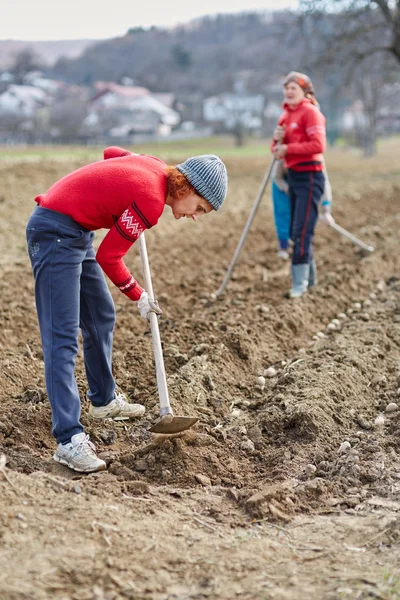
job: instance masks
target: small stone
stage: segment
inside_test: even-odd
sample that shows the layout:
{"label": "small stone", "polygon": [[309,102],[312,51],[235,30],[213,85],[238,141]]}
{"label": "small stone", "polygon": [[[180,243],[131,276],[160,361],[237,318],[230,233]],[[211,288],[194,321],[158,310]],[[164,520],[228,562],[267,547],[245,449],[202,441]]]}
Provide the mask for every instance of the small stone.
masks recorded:
{"label": "small stone", "polygon": [[380,375],[378,374],[373,377],[370,383],[370,386],[373,388],[380,387],[385,385],[387,381],[387,379],[385,375]]}
{"label": "small stone", "polygon": [[315,465],[311,464],[307,464],[305,468],[305,473],[309,476],[315,473],[317,469]]}
{"label": "small stone", "polygon": [[261,444],[263,441],[263,437],[262,432],[259,426],[257,425],[252,425],[248,430],[247,435],[250,440],[255,444]]}
{"label": "small stone", "polygon": [[366,307],[370,307],[372,305],[372,301],[370,299],[366,299],[363,303],[363,307],[365,308]]}
{"label": "small stone", "polygon": [[384,280],[379,280],[376,287],[379,292],[383,292],[385,290],[386,286]]}
{"label": "small stone", "polygon": [[[356,431],[355,435],[360,438],[364,440],[367,435],[368,434],[364,431],[361,430],[357,431]],[[370,429],[372,427],[368,426],[367,425],[366,429]]]}
{"label": "small stone", "polygon": [[374,423],[376,424],[374,425],[380,426],[384,425],[385,421],[385,417],[381,414],[376,417]]}
{"label": "small stone", "polygon": [[350,442],[346,441],[344,441],[340,446],[338,452],[339,454],[343,454],[347,452],[351,447],[351,446]]}
{"label": "small stone", "polygon": [[358,311],[359,310],[363,307],[362,306],[360,302],[355,302],[353,305],[354,310]]}
{"label": "small stone", "polygon": [[226,494],[228,498],[237,502],[239,501],[239,495],[238,491],[234,488],[229,488],[226,493]]}
{"label": "small stone", "polygon": [[[357,422],[360,427],[366,430],[367,430],[371,429],[371,427],[367,421],[360,415],[358,415],[357,418]],[[356,432],[357,437],[360,433],[364,433],[362,432]]]}
{"label": "small stone", "polygon": [[77,483],[76,482],[73,488],[73,492],[78,495],[80,495],[82,491],[80,485]]}
{"label": "small stone", "polygon": [[231,411],[231,417],[233,418],[237,418],[241,416],[242,412],[240,409],[235,409]]}
{"label": "small stone", "polygon": [[342,312],[338,314],[338,318],[342,320],[345,320],[347,317],[345,313]]}
{"label": "small stone", "polygon": [[399,408],[397,404],[393,402],[390,402],[386,407],[385,412],[388,413],[392,413],[398,410]]}
{"label": "small stone", "polygon": [[277,374],[277,372],[275,368],[271,366],[272,367],[267,368],[264,372],[264,376],[270,378],[272,378],[276,376]]}
{"label": "small stone", "polygon": [[265,377],[261,376],[260,375],[257,379],[257,383],[261,390],[263,390],[266,382]]}
{"label": "small stone", "polygon": [[376,300],[377,297],[375,293],[373,292],[372,291],[369,295],[369,297],[372,301]]}
{"label": "small stone", "polygon": [[20,520],[21,521],[26,521],[26,517],[21,513],[17,513],[16,515],[16,519]]}
{"label": "small stone", "polygon": [[322,332],[320,331],[316,333],[316,335],[317,337],[323,339],[321,338],[325,338],[325,334]]}
{"label": "small stone", "polygon": [[347,314],[349,314],[349,315],[353,313],[353,309],[352,308],[348,308],[347,310]]}
{"label": "small stone", "polygon": [[204,486],[211,486],[211,480],[208,476],[201,474],[195,474],[195,478],[197,482]]}
{"label": "small stone", "polygon": [[172,474],[170,470],[166,469],[162,469],[161,472],[161,476],[164,481],[169,481],[171,477]]}
{"label": "small stone", "polygon": [[332,322],[327,325],[327,329],[330,331],[333,331],[337,329],[336,325]]}
{"label": "small stone", "polygon": [[259,307],[260,312],[265,313],[265,314],[269,312],[270,310],[270,309],[267,305],[263,304]]}
{"label": "small stone", "polygon": [[144,459],[138,459],[140,460],[136,460],[134,464],[134,470],[141,472],[145,471],[148,469],[148,465],[146,460]]}
{"label": "small stone", "polygon": [[149,467],[152,468],[156,463],[156,459],[154,455],[150,453],[146,458],[146,462]]}
{"label": "small stone", "polygon": [[138,496],[149,493],[150,489],[149,485],[145,482],[141,481],[129,481],[131,482],[127,482],[127,490],[132,494],[136,496]]}
{"label": "small stone", "polygon": [[255,450],[255,446],[253,442],[248,438],[245,438],[244,441],[241,442],[240,447],[241,449],[246,451],[248,452],[252,452]]}
{"label": "small stone", "polygon": [[332,319],[332,323],[337,327],[340,327],[341,325],[341,324],[340,320],[335,318],[336,319]]}
{"label": "small stone", "polygon": [[397,395],[399,395],[400,397],[400,388],[398,388],[397,391]]}

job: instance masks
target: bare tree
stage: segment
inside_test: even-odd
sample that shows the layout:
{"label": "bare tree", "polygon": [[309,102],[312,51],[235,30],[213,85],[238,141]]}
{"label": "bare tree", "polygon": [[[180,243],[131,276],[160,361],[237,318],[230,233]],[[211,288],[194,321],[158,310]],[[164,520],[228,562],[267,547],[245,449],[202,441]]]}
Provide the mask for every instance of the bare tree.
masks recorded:
{"label": "bare tree", "polygon": [[353,60],[358,61],[379,52],[384,52],[390,54],[400,63],[400,0],[300,0],[300,8],[305,15],[330,13],[335,16],[336,27],[329,37],[331,49],[336,47],[342,41],[348,42],[350,38],[356,43],[357,47],[353,49]]}
{"label": "bare tree", "polygon": [[49,126],[55,136],[60,140],[66,142],[78,140],[83,121],[86,115],[87,100],[86,96],[78,89],[77,91],[65,92],[57,97],[51,107],[49,115]]}
{"label": "bare tree", "polygon": [[301,15],[300,22],[308,44],[311,68],[320,73],[325,73],[335,84],[330,96],[340,95],[352,102],[357,98],[362,104],[362,120],[354,126],[355,139],[368,156],[375,152],[378,127],[378,120],[383,86],[399,77],[400,49],[400,0],[300,0]]}
{"label": "bare tree", "polygon": [[17,53],[14,58],[14,62],[10,70],[13,74],[15,79],[15,83],[22,84],[24,80],[24,76],[31,71],[40,70],[43,68],[43,63],[39,56],[35,53],[32,49],[26,48]]}

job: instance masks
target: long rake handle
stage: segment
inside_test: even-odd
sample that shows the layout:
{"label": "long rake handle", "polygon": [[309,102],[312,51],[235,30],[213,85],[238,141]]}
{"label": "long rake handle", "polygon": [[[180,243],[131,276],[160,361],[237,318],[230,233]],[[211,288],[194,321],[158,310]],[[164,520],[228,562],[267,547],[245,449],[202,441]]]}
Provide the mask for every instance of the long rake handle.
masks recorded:
{"label": "long rake handle", "polygon": [[364,249],[370,252],[374,252],[374,247],[363,242],[357,238],[352,234],[337,224],[335,223],[330,223],[330,227],[349,239],[355,244]]}
{"label": "long rake handle", "polygon": [[271,175],[276,159],[274,154],[271,162],[262,182],[261,186],[252,208],[238,243],[234,254],[221,285],[215,294],[219,296],[223,293],[230,278],[233,270],[245,241],[262,197]]}
{"label": "long rake handle", "polygon": [[[160,404],[160,417],[169,414],[173,415],[170,404],[167,384],[160,335],[158,322],[158,318],[154,312],[150,312],[150,323],[156,371],[157,384]],[[142,264],[145,287],[150,299],[154,300],[154,296],[150,269],[144,232],[139,236],[139,248]]]}

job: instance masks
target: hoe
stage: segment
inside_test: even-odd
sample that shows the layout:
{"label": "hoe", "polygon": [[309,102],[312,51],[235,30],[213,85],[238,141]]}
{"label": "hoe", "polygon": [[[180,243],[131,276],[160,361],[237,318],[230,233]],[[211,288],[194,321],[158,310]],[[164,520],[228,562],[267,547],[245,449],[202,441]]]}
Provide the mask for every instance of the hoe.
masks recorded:
{"label": "hoe", "polygon": [[[165,370],[157,315],[151,311],[149,317],[152,336],[153,347],[156,370],[157,383],[160,405],[160,419],[150,428],[150,432],[162,434],[173,434],[181,432],[190,428],[199,420],[195,417],[175,416],[170,405]],[[154,298],[150,269],[145,238],[144,232],[139,236],[139,247],[145,284],[145,288],[151,300],[155,299]]]}

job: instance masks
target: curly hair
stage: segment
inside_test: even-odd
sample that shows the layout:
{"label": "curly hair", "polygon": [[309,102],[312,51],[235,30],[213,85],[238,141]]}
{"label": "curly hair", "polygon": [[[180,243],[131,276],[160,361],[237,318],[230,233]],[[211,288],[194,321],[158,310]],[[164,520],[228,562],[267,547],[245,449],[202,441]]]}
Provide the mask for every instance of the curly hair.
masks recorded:
{"label": "curly hair", "polygon": [[168,188],[170,196],[174,198],[179,200],[184,198],[193,193],[198,193],[195,189],[181,172],[174,166],[169,166],[167,166]]}

